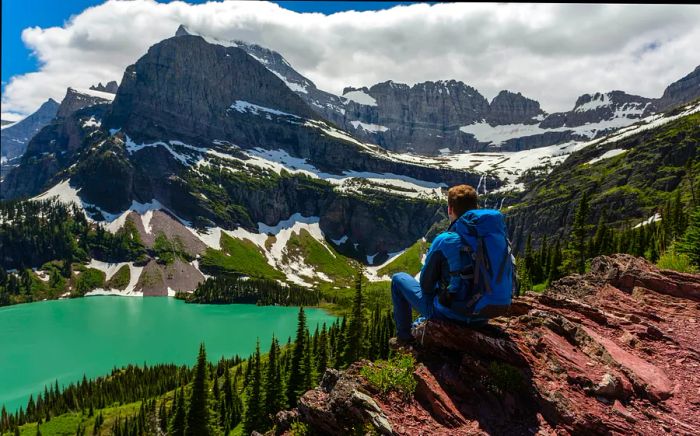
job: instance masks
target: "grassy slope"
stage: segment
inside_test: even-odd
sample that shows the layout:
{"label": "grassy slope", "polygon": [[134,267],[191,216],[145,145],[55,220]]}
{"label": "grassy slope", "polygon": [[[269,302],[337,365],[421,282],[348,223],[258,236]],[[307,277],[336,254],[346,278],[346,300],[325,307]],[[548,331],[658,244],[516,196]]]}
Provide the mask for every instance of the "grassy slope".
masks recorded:
{"label": "grassy slope", "polygon": [[204,270],[219,273],[227,273],[234,272],[260,278],[279,279],[284,279],[284,275],[269,265],[264,255],[261,251],[253,242],[243,239],[235,239],[223,232],[220,241],[222,250],[207,249],[199,264]]}
{"label": "grassy slope", "polygon": [[[137,415],[140,407],[140,401],[123,405],[116,405],[102,409],[95,409],[93,417],[88,417],[87,411],[83,413],[72,412],[51,418],[49,421],[42,423],[39,427],[43,435],[59,436],[63,435],[70,436],[75,435],[79,424],[85,428],[87,434],[91,435],[96,417],[101,411],[104,421],[98,434],[103,435],[109,435],[115,418]],[[37,433],[37,422],[26,424],[20,427],[20,435],[25,436],[35,436]],[[11,433],[4,433],[4,435],[11,435]]]}
{"label": "grassy slope", "polygon": [[111,288],[115,289],[122,290],[126,289],[130,280],[130,270],[128,265],[124,265],[114,274],[106,284],[107,288]]}
{"label": "grassy slope", "polygon": [[317,240],[306,230],[302,229],[298,234],[293,234],[290,238],[287,244],[288,254],[291,256],[301,256],[306,264],[329,277],[334,282],[333,286],[344,287],[351,285],[356,271],[356,262],[351,259],[341,255],[332,247],[328,244],[323,244]]}
{"label": "grassy slope", "polygon": [[423,240],[419,240],[406,250],[389,264],[378,270],[378,275],[382,276],[385,275],[390,276],[395,273],[400,272],[406,272],[414,276],[419,272],[422,267],[422,258],[429,248],[429,243]]}

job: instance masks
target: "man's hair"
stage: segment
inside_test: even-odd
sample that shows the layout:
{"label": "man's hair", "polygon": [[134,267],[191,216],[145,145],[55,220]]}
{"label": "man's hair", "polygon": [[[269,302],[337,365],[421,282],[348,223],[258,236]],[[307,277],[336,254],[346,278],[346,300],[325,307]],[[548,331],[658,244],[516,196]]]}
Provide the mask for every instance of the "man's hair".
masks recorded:
{"label": "man's hair", "polygon": [[448,191],[448,204],[452,209],[453,211],[458,217],[464,214],[466,211],[478,208],[477,197],[477,191],[470,185],[463,184],[451,187]]}

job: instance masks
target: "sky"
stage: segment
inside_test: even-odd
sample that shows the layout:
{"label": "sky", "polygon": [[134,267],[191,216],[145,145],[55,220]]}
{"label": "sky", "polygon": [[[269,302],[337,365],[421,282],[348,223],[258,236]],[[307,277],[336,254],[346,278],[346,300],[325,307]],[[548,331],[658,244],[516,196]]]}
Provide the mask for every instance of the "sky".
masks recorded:
{"label": "sky", "polygon": [[220,39],[242,39],[279,51],[292,66],[322,89],[339,95],[346,86],[368,86],[388,80],[410,84],[431,80],[456,79],[474,87],[490,100],[503,88],[538,100],[546,112],[569,111],[580,94],[618,90],[648,97],[660,97],[665,87],[692,71],[700,62],[700,9],[698,5],[470,4],[400,4],[385,2],[172,2],[148,0],[99,2],[92,0],[3,0],[2,5],[2,119],[32,113],[46,98],[62,99],[67,87],[86,88],[98,82],[120,81],[125,67],[135,62],[152,45],[172,35],[181,23],[197,33]]}

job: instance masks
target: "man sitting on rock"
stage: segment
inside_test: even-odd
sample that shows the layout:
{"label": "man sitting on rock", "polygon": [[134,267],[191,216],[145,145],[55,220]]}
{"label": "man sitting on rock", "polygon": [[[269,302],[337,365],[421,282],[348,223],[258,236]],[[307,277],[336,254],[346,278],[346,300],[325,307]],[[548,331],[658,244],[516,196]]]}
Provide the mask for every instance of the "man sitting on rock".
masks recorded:
{"label": "man sitting on rock", "polygon": [[412,308],[428,319],[442,319],[464,324],[484,323],[490,317],[504,314],[510,305],[514,289],[514,259],[511,252],[503,216],[497,209],[478,209],[477,194],[474,188],[468,185],[457,185],[448,190],[448,214],[450,221],[450,227],[434,239],[428,252],[420,274],[420,282],[405,272],[394,274],[391,283],[393,310],[397,336],[391,339],[390,345],[395,348],[411,345],[414,339],[411,333]]}

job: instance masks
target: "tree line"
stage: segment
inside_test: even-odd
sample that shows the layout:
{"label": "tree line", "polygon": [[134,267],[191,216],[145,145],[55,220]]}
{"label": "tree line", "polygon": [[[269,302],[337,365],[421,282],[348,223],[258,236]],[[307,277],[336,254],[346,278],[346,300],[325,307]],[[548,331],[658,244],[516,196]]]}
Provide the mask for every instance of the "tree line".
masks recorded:
{"label": "tree line", "polygon": [[524,288],[528,289],[537,284],[549,283],[568,274],[585,272],[587,261],[597,256],[624,253],[645,258],[652,262],[657,262],[664,253],[675,252],[685,255],[696,267],[700,267],[700,207],[692,201],[687,205],[682,202],[680,189],[657,211],[659,219],[638,225],[618,227],[608,223],[606,213],[602,213],[598,222],[594,227],[586,225],[589,213],[588,195],[584,193],[577,206],[571,233],[567,240],[549,240],[547,234],[543,236],[537,249],[533,247],[532,235],[528,235],[525,250],[518,264],[519,277]]}
{"label": "tree line", "polygon": [[317,306],[321,300],[321,294],[319,290],[305,288],[300,286],[283,284],[275,280],[238,276],[223,275],[207,278],[204,282],[200,283],[192,293],[178,292],[176,298],[182,299],[189,303],[216,304],[229,304],[233,303],[267,305],[298,306]]}

